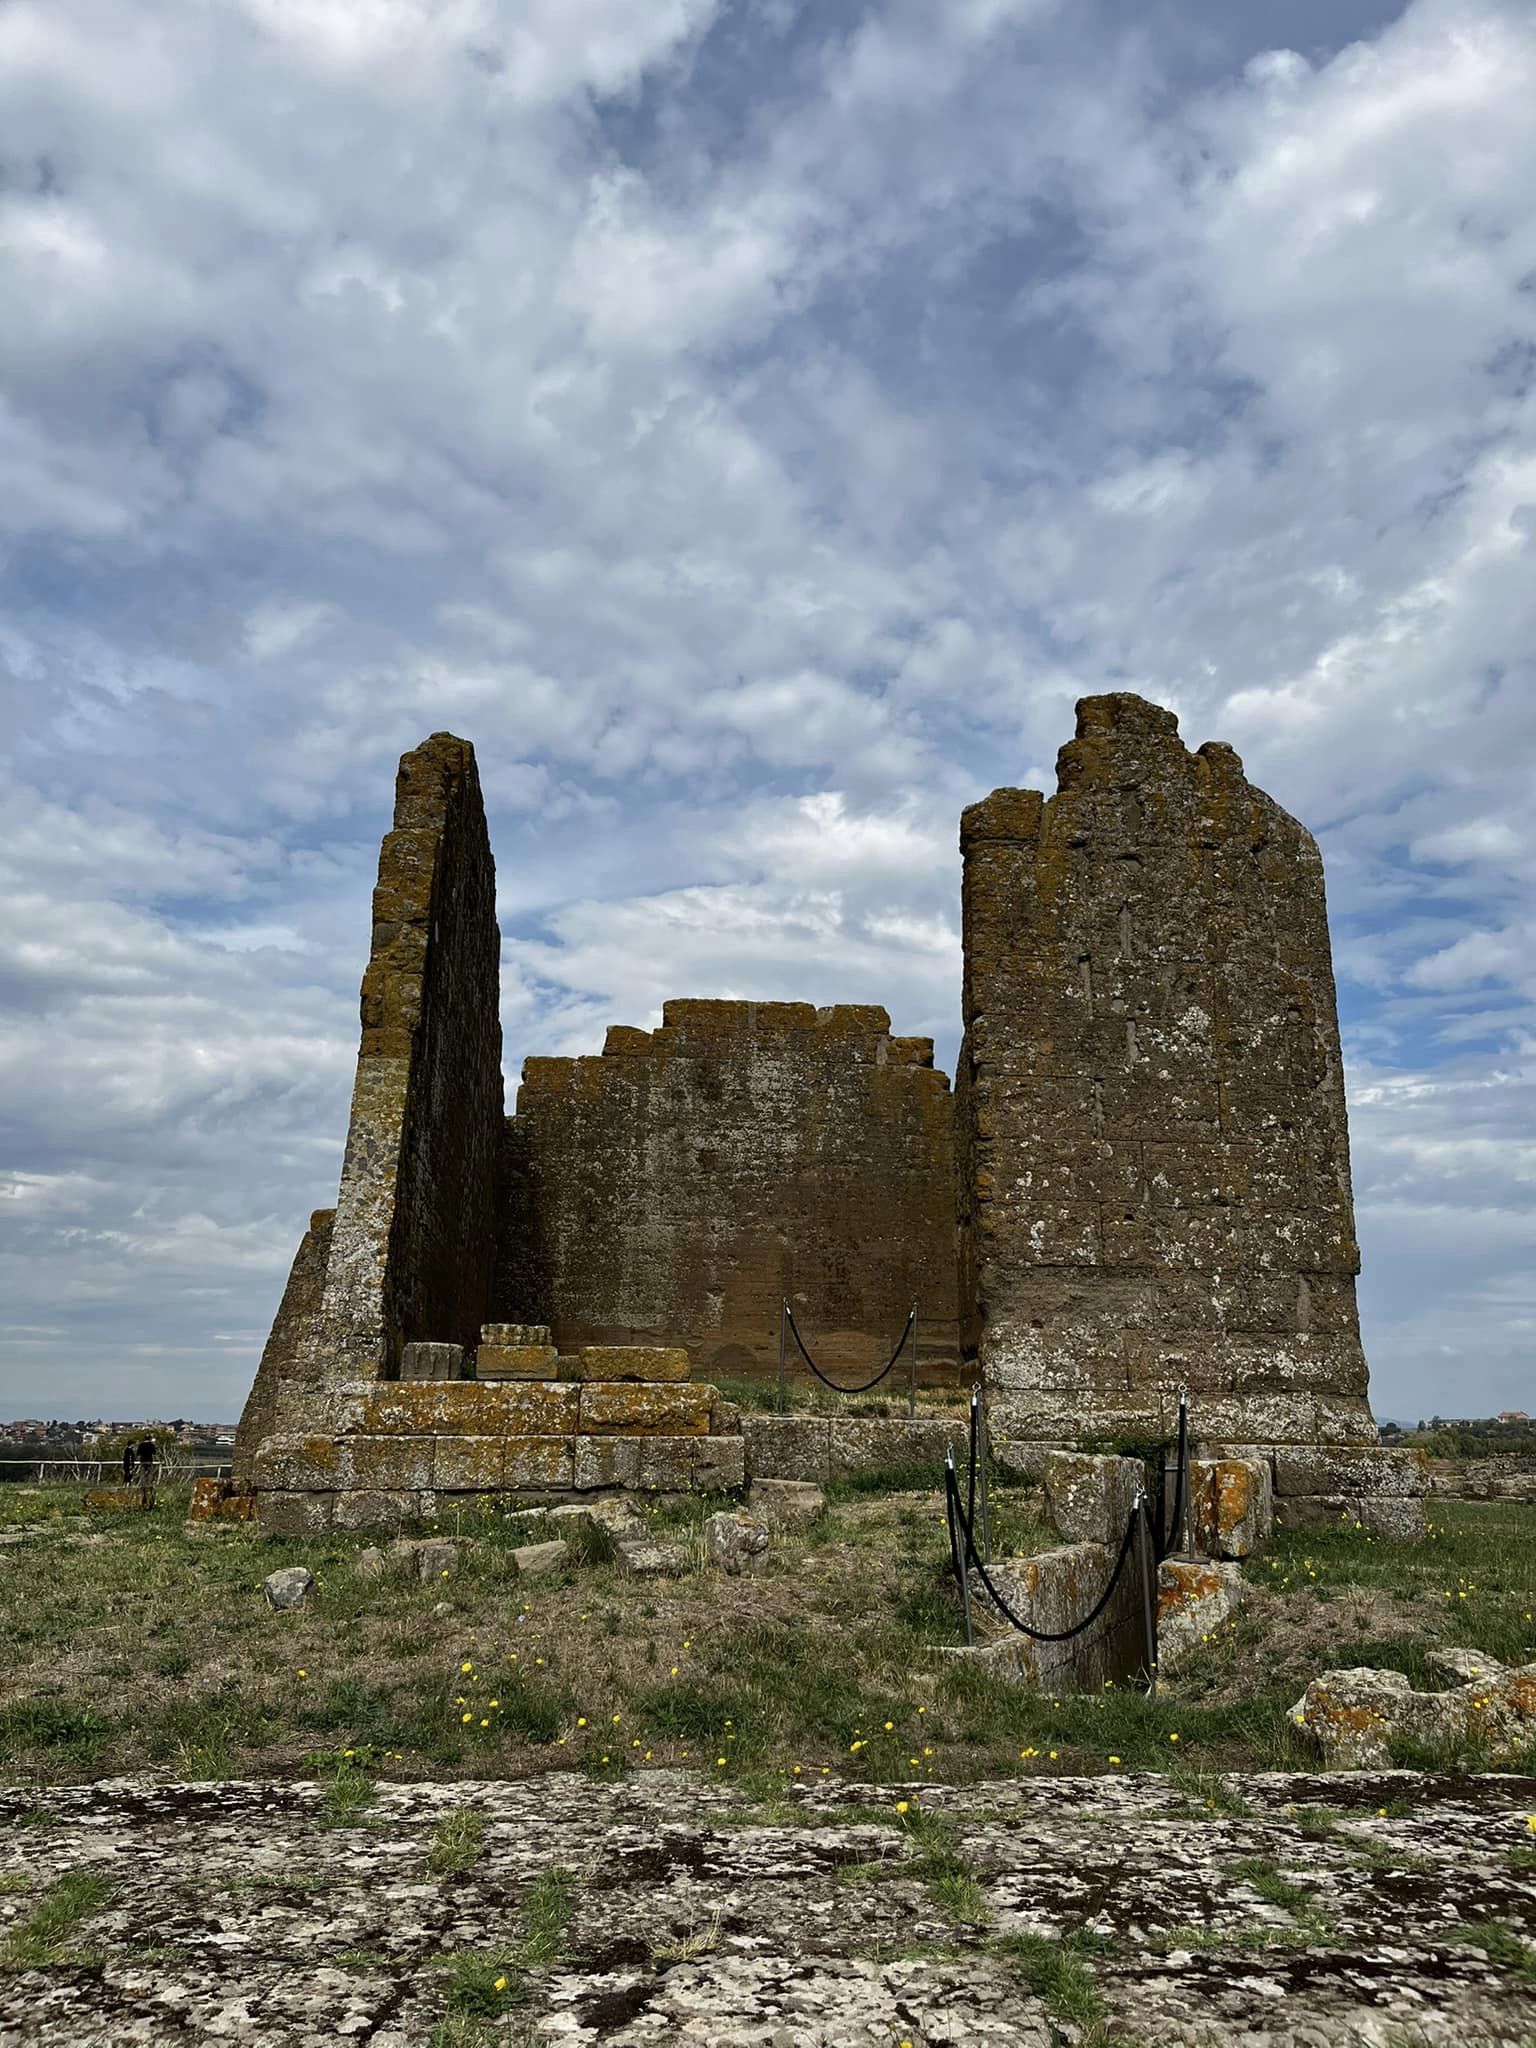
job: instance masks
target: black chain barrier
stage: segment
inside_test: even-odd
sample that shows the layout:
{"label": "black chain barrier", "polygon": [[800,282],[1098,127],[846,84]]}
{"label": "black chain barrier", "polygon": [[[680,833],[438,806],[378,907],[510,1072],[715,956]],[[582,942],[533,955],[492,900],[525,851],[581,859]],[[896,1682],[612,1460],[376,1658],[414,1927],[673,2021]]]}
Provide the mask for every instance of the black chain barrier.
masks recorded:
{"label": "black chain barrier", "polygon": [[855,1386],[845,1386],[829,1378],[821,1369],[809,1352],[798,1329],[792,1308],[785,1301],[782,1311],[800,1354],[816,1377],[832,1390],[846,1394],[858,1394],[868,1391],[886,1378],[896,1365],[913,1332],[917,1316],[915,1306],[910,1312],[897,1343],[886,1364],[870,1379]]}
{"label": "black chain barrier", "polygon": [[1162,1515],[1162,1496],[1166,1481],[1166,1468],[1161,1452],[1159,1456],[1159,1498],[1157,1559],[1159,1563],[1173,1553],[1185,1508],[1189,1458],[1187,1405],[1181,1395],[1177,1436],[1175,1489],[1171,1512],[1164,1527]]}
{"label": "black chain barrier", "polygon": [[952,1561],[960,1577],[960,1545],[953,1534],[957,1523],[963,1540],[964,1556],[1001,1615],[1018,1631],[1036,1642],[1051,1643],[1067,1641],[1085,1632],[1105,1609],[1118,1584],[1132,1550],[1138,1524],[1145,1516],[1145,1506],[1140,1503],[1131,1510],[1110,1580],[1093,1608],[1072,1628],[1055,1632],[1036,1629],[1019,1617],[996,1587],[975,1545],[971,1523],[962,1507],[958,1478],[951,1463],[946,1463],[945,1475],[947,1510],[950,1519]]}

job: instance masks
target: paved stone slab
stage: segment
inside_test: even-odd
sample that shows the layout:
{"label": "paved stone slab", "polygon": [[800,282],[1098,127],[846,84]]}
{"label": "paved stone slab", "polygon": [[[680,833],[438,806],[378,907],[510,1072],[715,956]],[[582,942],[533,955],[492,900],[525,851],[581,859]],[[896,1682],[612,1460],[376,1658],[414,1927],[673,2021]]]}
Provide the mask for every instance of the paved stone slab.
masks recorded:
{"label": "paved stone slab", "polygon": [[[1255,1774],[1181,1788],[1150,1773],[918,1788],[821,1781],[765,1811],[734,1785],[658,1770],[613,1785],[563,1773],[517,1782],[379,1787],[372,1806],[344,1826],[325,1826],[322,1786],[244,1782],[186,1785],[135,1777],[84,1787],[0,1792],[0,1871],[30,1888],[0,1892],[1,1939],[63,1875],[89,1869],[108,1879],[111,1895],[70,1937],[95,1958],[0,1974],[0,2048],[179,2048],[227,2042],[286,2048],[354,2041],[372,2048],[423,2048],[447,2010],[444,1957],[516,1949],[530,1885],[553,1867],[571,1872],[570,1912],[559,1960],[529,1974],[508,2042],[678,2048],[1055,2048],[1079,2038],[1032,1993],[1008,1951],[1009,1936],[1088,1937],[1110,2033],[1146,2048],[1212,2048],[1236,2040],[1269,2048],[1451,2048],[1528,2042],[1536,2033],[1536,1986],[1463,1937],[1492,1923],[1536,1939],[1536,1874],[1522,1866],[1536,1779],[1378,1774]],[[980,1890],[988,1925],[961,1925],[923,1875],[918,1841],[894,1810],[903,1797],[940,1820]],[[466,1806],[484,1816],[483,1848],[471,1869],[435,1876],[429,1864],[435,1826]],[[1266,1870],[1294,1889],[1278,1905]]]}

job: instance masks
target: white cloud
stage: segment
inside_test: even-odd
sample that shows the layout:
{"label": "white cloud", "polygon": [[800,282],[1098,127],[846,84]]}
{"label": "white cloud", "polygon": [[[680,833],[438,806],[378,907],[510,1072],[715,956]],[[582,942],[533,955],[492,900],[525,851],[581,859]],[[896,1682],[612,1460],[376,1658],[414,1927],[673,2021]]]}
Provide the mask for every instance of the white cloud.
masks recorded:
{"label": "white cloud", "polygon": [[1515,1355],[1532,1101],[1505,1072],[1535,1041],[1528,900],[1536,868],[1527,768],[1536,731],[1536,294],[1536,24],[1499,0],[1416,0],[1345,48],[1257,52],[1240,10],[1187,11],[1154,40],[1097,3],[877,0],[849,24],[801,7],[616,0],[170,0],[139,20],[102,0],[16,0],[0,12],[0,242],[12,314],[0,327],[0,524],[13,591],[0,641],[13,767],[0,898],[0,1093],[31,1207],[4,1280],[19,1325],[70,1334],[5,1339],[18,1386],[84,1358],[90,1316],[132,1323],[182,1409],[216,1383],[230,1412],[305,1212],[333,1191],[373,865],[398,753],[443,725],[476,739],[493,822],[507,941],[507,1052],[592,1047],[604,1022],[652,1019],[668,993],[745,993],[886,1002],[898,1026],[954,1042],[959,808],[994,783],[1044,780],[1082,690],[1137,686],[1181,711],[1187,738],[1224,737],[1324,841],[1354,1057],[1369,1339],[1385,1386],[1421,1384],[1446,1345],[1491,1389]]}

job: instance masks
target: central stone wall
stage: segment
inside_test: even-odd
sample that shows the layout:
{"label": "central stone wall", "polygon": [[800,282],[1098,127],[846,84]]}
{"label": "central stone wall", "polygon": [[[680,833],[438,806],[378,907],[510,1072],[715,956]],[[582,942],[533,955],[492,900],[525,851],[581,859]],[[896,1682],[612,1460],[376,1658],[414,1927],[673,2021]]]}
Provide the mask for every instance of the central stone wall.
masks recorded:
{"label": "central stone wall", "polygon": [[671,1001],[658,1031],[611,1028],[601,1057],[527,1059],[514,1118],[508,1119],[499,1314],[551,1325],[560,1350],[640,1340],[688,1347],[706,1375],[775,1368],[780,1295],[787,1296],[817,1361],[848,1380],[868,1375],[894,1345],[913,1302],[919,1304],[924,1365],[956,1359],[957,1301],[952,1101],[946,1077],[933,1069],[931,1040],[893,1037],[884,1008],[728,1001]]}
{"label": "central stone wall", "polygon": [[1245,777],[1230,746],[1184,747],[1173,714],[1128,693],[1083,699],[1075,739],[1060,751],[1057,794],[1001,788],[963,816],[966,1041],[961,1056],[962,1227],[970,1342],[979,1352],[999,1423],[1018,1437],[1075,1440],[1097,1433],[1164,1435],[1173,1427],[1177,1386],[1187,1384],[1201,1437],[1256,1444],[1375,1441],[1354,1298],[1359,1259],[1353,1224],[1346,1115],[1321,859],[1309,833]]}

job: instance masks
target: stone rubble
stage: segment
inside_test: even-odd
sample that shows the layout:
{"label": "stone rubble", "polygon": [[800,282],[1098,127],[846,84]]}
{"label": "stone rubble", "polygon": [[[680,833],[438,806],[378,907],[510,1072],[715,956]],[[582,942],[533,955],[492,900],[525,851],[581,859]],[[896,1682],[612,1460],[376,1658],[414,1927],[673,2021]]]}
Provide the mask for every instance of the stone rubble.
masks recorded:
{"label": "stone rubble", "polygon": [[275,1611],[287,1611],[301,1606],[314,1584],[313,1573],[305,1566],[293,1566],[274,1570],[263,1580],[263,1590],[269,1607]]}
{"label": "stone rubble", "polygon": [[772,1539],[768,1526],[757,1517],[742,1511],[716,1513],[705,1521],[705,1553],[709,1564],[732,1576],[744,1576],[756,1573],[766,1562]]}
{"label": "stone rubble", "polygon": [[[145,1777],[0,1794],[0,1873],[28,1888],[0,1891],[0,1939],[61,1875],[89,1868],[110,1880],[111,1897],[76,1930],[81,1960],[0,1973],[0,2048],[322,2048],[422,2048],[449,2011],[447,1961],[460,1951],[512,1955],[530,1885],[547,1870],[571,1872],[570,1913],[556,1961],[527,1973],[524,1998],[488,2038],[550,2048],[1067,2048],[1084,2034],[1034,1993],[1007,1945],[1011,1936],[1087,1937],[1108,2040],[1150,2048],[1396,2048],[1514,2048],[1536,2036],[1536,1984],[1466,1937],[1492,1925],[1536,1937],[1536,1874],[1522,1862],[1536,1781],[1511,1777],[1255,1774],[1179,1785],[1150,1772],[947,1787],[818,1782],[765,1811],[734,1785],[658,1770],[613,1784],[561,1773],[521,1782],[378,1786],[373,1804],[343,1826],[325,1825],[323,1786],[307,1783],[177,1784]],[[959,1923],[922,1877],[921,1844],[895,1812],[899,1798],[940,1819],[979,1889],[987,1925]],[[462,1808],[484,1816],[483,1848],[472,1869],[436,1877],[428,1864],[436,1826]],[[1280,1905],[1254,1876],[1272,1869],[1294,1892]]]}
{"label": "stone rubble", "polygon": [[1443,1692],[1417,1692],[1401,1672],[1365,1667],[1329,1671],[1314,1679],[1291,1711],[1291,1720],[1315,1742],[1329,1767],[1352,1770],[1382,1767],[1390,1761],[1394,1740],[1408,1739],[1450,1754],[1461,1750],[1481,1760],[1501,1762],[1528,1750],[1536,1738],[1536,1662],[1512,1669],[1482,1651],[1436,1652],[1435,1661],[1465,1682]]}

